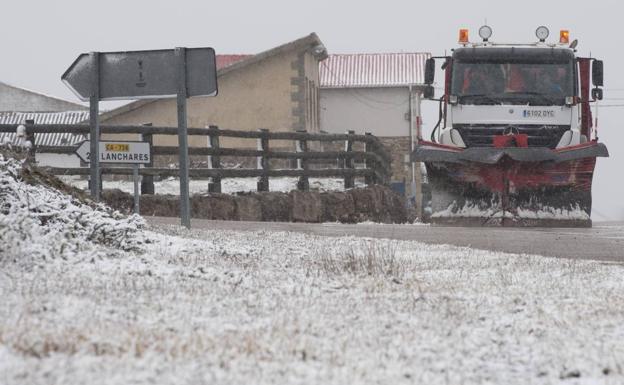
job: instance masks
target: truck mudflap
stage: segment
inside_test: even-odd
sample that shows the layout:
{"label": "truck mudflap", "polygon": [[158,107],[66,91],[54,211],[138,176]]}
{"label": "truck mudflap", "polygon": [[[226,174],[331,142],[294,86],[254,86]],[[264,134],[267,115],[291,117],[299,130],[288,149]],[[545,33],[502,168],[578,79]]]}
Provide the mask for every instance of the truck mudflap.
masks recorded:
{"label": "truck mudflap", "polygon": [[606,147],[601,143],[591,142],[577,146],[554,150],[546,148],[477,148],[461,149],[424,142],[414,150],[412,160],[425,162],[431,198],[429,209],[431,223],[443,225],[511,226],[582,227],[591,227],[591,185],[597,156],[609,156]]}

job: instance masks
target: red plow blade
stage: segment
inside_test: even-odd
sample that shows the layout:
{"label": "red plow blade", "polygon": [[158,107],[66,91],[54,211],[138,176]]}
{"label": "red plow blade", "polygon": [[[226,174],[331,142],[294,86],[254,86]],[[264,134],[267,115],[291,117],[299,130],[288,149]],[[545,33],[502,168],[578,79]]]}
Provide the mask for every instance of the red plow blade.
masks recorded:
{"label": "red plow blade", "polygon": [[493,226],[591,227],[591,188],[596,156],[604,156],[606,147],[586,145],[571,150],[577,152],[572,154],[557,150],[517,148],[512,149],[476,148],[454,151],[436,146],[414,153],[413,158],[424,161],[427,169],[427,177],[431,194],[429,218],[432,223],[446,225]]}

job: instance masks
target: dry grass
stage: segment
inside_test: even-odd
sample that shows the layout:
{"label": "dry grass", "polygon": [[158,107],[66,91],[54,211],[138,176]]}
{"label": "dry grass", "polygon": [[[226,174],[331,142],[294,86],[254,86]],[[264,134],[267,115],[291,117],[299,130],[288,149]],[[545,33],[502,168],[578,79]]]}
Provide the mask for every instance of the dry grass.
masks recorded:
{"label": "dry grass", "polygon": [[356,276],[402,278],[405,274],[407,269],[411,267],[409,261],[402,259],[397,256],[397,243],[383,243],[363,241],[354,245],[347,249],[330,249],[320,250],[316,252],[316,256],[312,258],[318,260],[318,267],[321,272],[331,276],[339,276],[345,274]]}

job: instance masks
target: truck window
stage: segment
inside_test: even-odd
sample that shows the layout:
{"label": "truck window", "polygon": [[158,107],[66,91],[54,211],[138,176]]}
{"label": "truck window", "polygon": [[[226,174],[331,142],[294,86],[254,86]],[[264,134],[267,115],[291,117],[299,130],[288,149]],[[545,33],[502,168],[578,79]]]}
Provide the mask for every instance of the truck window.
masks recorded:
{"label": "truck window", "polygon": [[497,104],[501,103],[512,104],[556,105],[563,105],[565,101],[565,96],[574,96],[573,67],[572,63],[519,63],[455,62],[452,75],[451,93],[460,97],[460,103],[467,104]]}

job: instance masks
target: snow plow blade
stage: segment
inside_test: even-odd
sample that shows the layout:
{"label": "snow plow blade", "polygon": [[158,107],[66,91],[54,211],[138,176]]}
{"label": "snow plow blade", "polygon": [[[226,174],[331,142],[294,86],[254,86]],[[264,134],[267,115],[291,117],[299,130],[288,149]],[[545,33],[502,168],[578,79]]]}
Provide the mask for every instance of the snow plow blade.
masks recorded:
{"label": "snow plow blade", "polygon": [[596,158],[609,156],[605,144],[590,142],[562,149],[536,148],[504,148],[476,147],[465,149],[445,146],[422,141],[412,154],[412,161],[425,162],[429,187],[431,191],[430,212],[430,222],[439,225],[478,226],[572,227],[591,227],[591,187]]}

